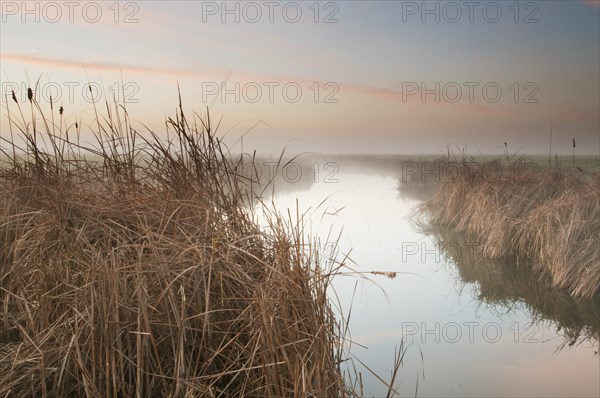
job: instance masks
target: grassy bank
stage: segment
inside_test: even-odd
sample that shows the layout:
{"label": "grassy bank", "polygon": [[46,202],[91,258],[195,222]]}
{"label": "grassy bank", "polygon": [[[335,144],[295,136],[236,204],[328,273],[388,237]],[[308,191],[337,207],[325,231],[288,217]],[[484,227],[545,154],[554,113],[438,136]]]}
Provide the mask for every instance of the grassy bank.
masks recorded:
{"label": "grassy bank", "polygon": [[431,198],[419,209],[427,224],[448,226],[481,243],[482,253],[490,260],[510,258],[520,267],[530,267],[541,276],[545,276],[551,285],[567,292],[577,298],[591,298],[600,295],[600,174],[575,169],[543,168],[522,159],[507,159],[498,161],[482,163],[465,160],[439,162],[442,182]]}
{"label": "grassy bank", "polygon": [[[167,122],[168,140],[148,132],[141,134],[132,128],[127,113],[119,106],[107,104],[107,115],[99,116],[88,126],[65,123],[62,110],[52,109],[47,116],[32,98],[26,106],[10,103],[11,131],[2,133],[2,165],[0,173],[0,396],[78,396],[101,397],[134,396],[210,397],[215,396],[352,396],[340,366],[346,358],[343,348],[346,326],[335,318],[326,292],[340,264],[322,256],[318,245],[305,236],[300,217],[283,218],[271,212],[268,228],[258,228],[250,209],[261,201],[248,188],[249,180],[235,171],[250,158],[247,154],[233,159],[215,134],[209,118],[196,115],[188,121],[179,103],[178,114]],[[85,131],[94,132],[95,145],[82,145],[77,137]]]}

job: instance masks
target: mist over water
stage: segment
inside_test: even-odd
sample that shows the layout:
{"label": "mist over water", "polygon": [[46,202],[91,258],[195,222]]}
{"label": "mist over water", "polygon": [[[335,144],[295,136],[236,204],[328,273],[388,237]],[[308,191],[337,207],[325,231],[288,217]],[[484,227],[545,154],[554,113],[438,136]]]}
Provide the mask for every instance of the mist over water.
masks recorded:
{"label": "mist over water", "polygon": [[[414,223],[415,207],[430,195],[435,186],[401,182],[401,158],[365,159],[347,157],[338,161],[339,169],[325,181],[311,169],[299,184],[282,178],[275,183],[273,202],[281,213],[307,214],[307,231],[325,241],[327,236],[340,237],[340,258],[349,251],[348,270],[334,280],[334,302],[339,301],[345,314],[351,309],[350,327],[353,354],[384,379],[388,379],[393,365],[394,350],[403,343],[406,353],[398,382],[403,396],[440,396],[599,396],[600,366],[597,353],[600,324],[600,309],[597,303],[570,300],[552,290],[540,287],[535,277],[514,269],[514,264],[492,264],[477,253],[477,243],[445,231],[421,231]],[[366,396],[385,396],[387,388],[357,362],[358,371],[362,372]],[[397,272],[394,280],[370,272]]]}

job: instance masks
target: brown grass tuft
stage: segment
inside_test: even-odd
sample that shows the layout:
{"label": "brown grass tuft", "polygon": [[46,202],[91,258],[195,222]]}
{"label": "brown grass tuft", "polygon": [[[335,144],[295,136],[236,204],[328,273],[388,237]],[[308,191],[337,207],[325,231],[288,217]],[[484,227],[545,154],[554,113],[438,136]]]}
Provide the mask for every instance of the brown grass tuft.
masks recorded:
{"label": "brown grass tuft", "polygon": [[249,182],[235,172],[238,160],[231,157],[214,132],[208,117],[187,120],[180,102],[178,114],[167,122],[168,141],[153,133],[143,135],[132,129],[127,113],[107,104],[108,116],[94,121],[96,146],[86,146],[68,137],[79,136],[81,123],[64,127],[61,113],[60,126],[49,125],[34,98],[30,109],[46,128],[41,134],[34,123],[10,121],[11,139],[2,138],[2,166],[0,170],[0,388],[0,396],[112,397],[129,396],[213,397],[222,396],[301,396],[338,397],[352,395],[340,367],[346,355],[343,349],[345,325],[335,319],[327,294],[330,282],[340,266],[337,262],[322,258],[318,246],[303,234],[301,219],[283,218],[273,213],[267,228],[260,228],[253,220],[251,208],[261,202],[246,187]]}
{"label": "brown grass tuft", "polygon": [[540,168],[525,160],[510,160],[491,163],[477,163],[464,160],[452,166],[453,174],[439,187],[434,196],[421,207],[420,214],[426,218],[426,222],[433,225],[447,225],[481,242],[483,254],[489,259],[500,259],[516,255],[530,264],[539,273],[548,276],[551,284],[579,298],[597,297],[600,293],[600,175],[596,173],[583,173],[577,169],[569,170]]}

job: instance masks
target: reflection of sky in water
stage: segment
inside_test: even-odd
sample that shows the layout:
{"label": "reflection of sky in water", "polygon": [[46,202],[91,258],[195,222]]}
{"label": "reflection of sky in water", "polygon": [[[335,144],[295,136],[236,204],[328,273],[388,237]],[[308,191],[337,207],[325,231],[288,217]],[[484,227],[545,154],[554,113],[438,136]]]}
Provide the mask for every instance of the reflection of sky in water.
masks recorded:
{"label": "reflection of sky in water", "polygon": [[[339,173],[337,183],[316,182],[307,190],[296,192],[286,189],[274,200],[280,212],[288,208],[295,211],[297,198],[301,211],[311,208],[312,233],[325,238],[332,224],[336,233],[343,226],[341,245],[342,253],[352,248],[351,257],[360,271],[394,271],[400,274],[393,280],[380,276],[368,275],[374,283],[351,276],[340,276],[333,283],[346,312],[349,308],[355,284],[359,280],[353,304],[350,325],[353,341],[369,348],[353,345],[353,353],[384,379],[389,379],[395,347],[400,344],[403,335],[410,344],[399,379],[402,383],[399,389],[403,396],[413,396],[418,379],[418,396],[598,396],[600,392],[600,363],[589,342],[556,352],[564,340],[548,322],[529,328],[530,318],[526,309],[488,308],[475,299],[475,287],[470,285],[461,292],[455,268],[446,262],[436,249],[432,239],[413,230],[408,220],[413,203],[398,198],[397,179],[372,175]],[[362,373],[367,396],[385,396],[387,389],[358,364]],[[344,207],[336,216],[323,216],[324,211],[331,213]],[[314,211],[324,198],[328,198],[324,206]]]}

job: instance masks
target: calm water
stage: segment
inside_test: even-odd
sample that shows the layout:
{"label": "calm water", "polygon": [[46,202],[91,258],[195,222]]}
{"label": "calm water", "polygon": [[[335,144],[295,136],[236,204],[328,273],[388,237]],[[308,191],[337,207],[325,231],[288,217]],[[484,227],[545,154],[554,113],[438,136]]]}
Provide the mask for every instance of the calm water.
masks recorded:
{"label": "calm water", "polygon": [[[355,168],[349,172],[340,168],[331,174],[320,164],[321,173],[310,175],[309,182],[282,183],[274,201],[279,211],[296,210],[296,199],[301,211],[309,210],[312,233],[324,238],[331,229],[341,233],[341,251],[350,251],[354,269],[362,272],[379,271],[399,272],[395,279],[370,275],[371,282],[352,275],[338,277],[333,284],[346,312],[352,306],[350,326],[353,341],[352,352],[383,378],[389,380],[395,349],[403,340],[407,351],[398,381],[402,396],[414,396],[418,385],[418,396],[600,396],[600,362],[598,354],[598,302],[582,308],[544,291],[539,292],[521,275],[502,276],[501,270],[486,268],[477,263],[477,257],[460,245],[460,240],[444,235],[424,235],[409,222],[411,211],[419,201],[411,198],[410,189],[398,189],[398,178],[388,170],[361,172]],[[386,396],[386,388],[364,368],[357,363],[357,368],[362,372],[366,396]],[[585,338],[586,334],[595,334],[596,338]],[[324,206],[316,208],[326,198]],[[531,299],[522,297],[532,293]]]}

